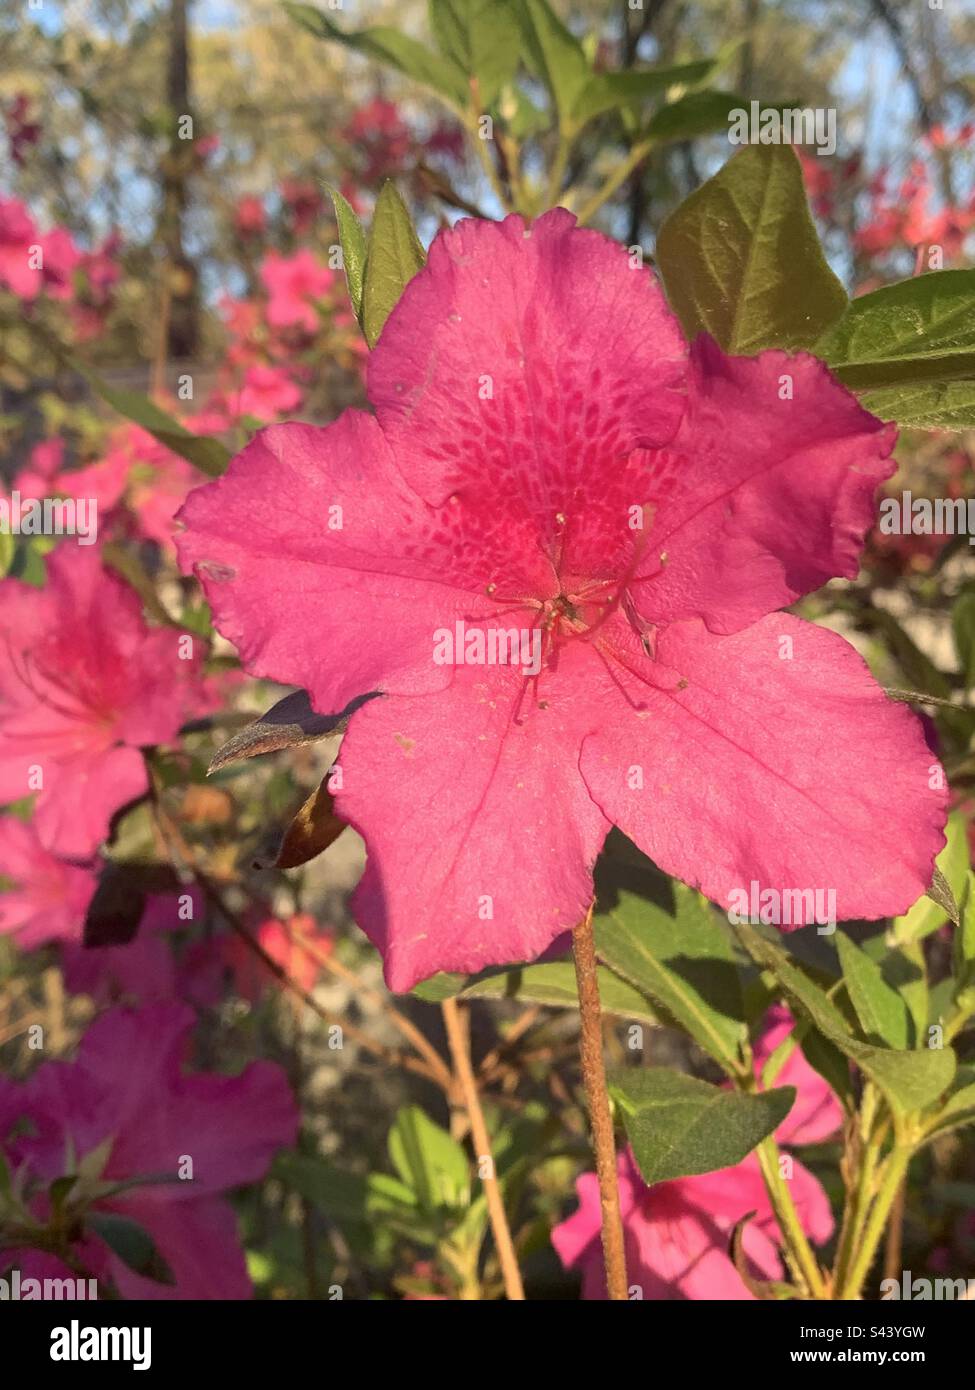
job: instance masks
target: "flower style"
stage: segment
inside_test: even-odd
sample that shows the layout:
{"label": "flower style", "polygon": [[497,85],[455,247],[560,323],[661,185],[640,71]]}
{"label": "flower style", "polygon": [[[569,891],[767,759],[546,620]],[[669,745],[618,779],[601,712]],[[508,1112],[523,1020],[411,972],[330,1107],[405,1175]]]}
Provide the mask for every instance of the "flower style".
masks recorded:
{"label": "flower style", "polygon": [[[835,576],[854,576],[878,484],[891,474],[895,431],[868,414],[815,357],[769,350],[752,359],[728,357],[704,336],[688,348],[651,272],[634,266],[624,250],[557,208],[532,224],[468,220],[441,234],[388,320],[367,367],[372,416],[350,409],[326,429],[291,423],[262,431],[219,480],[191,494],[181,513],[180,559],[202,579],[219,630],[237,645],[249,672],[306,687],[317,710],[334,713],[377,691],[354,712],[340,755],[344,778],[336,809],[364,835],[370,859],[352,909],[384,955],[387,982],[398,991],[433,973],[532,959],[583,916],[592,897],[591,869],[610,825],[616,824],[662,867],[724,905],[744,885],[835,889],[838,916],[874,918],[904,910],[926,889],[942,838],[947,793],[915,716],[883,695],[858,654],[839,636],[777,611]],[[465,625],[453,663],[435,661],[436,643]],[[537,667],[511,655],[523,633],[538,652]]]}

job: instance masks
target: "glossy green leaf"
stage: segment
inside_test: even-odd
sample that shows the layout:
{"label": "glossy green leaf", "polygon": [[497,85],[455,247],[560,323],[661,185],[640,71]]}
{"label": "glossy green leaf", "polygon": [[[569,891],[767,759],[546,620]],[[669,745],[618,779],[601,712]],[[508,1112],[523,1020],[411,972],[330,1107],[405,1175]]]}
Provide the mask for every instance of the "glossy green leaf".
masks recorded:
{"label": "glossy green leaf", "polygon": [[835,938],[848,994],[864,1032],[871,1041],[886,1043],[893,1048],[908,1049],[912,1042],[912,1029],[910,1016],[904,998],[885,981],[881,967],[844,933],[840,932]]}
{"label": "glossy green leaf", "polygon": [[407,207],[394,184],[386,181],[377,200],[370,233],[362,299],[362,323],[368,346],[374,348],[387,318],[399,300],[408,283],[425,264],[425,254],[417,236]]}
{"label": "glossy green leaf", "polygon": [[800,165],[790,146],[750,146],[741,150],[670,215],[661,228],[655,256],[670,300],[690,338],[706,331],[729,353],[752,354],[770,346],[791,349],[811,346],[836,320],[847,305],[846,293],[825,260],[807,203]]}
{"label": "glossy green leaf", "polygon": [[641,1174],[648,1184],[710,1172],[739,1163],[783,1121],[795,1100],[795,1088],[784,1087],[752,1095],[718,1087],[665,1067],[627,1069],[613,1074],[610,1091],[621,1112],[623,1124]]}
{"label": "glossy green leaf", "polygon": [[594,925],[598,956],[620,976],[661,1006],[670,1019],[685,1030],[732,1076],[743,1072],[741,1048],[747,1033],[738,961],[730,931],[700,894],[657,873],[622,864],[613,866],[614,881],[611,887],[606,881],[607,869],[602,867]]}
{"label": "glossy green leaf", "polygon": [[341,193],[330,185],[325,185],[333,203],[339,235],[346,280],[354,313],[361,325],[363,289],[367,253],[366,238],[360,222],[351,206]]}

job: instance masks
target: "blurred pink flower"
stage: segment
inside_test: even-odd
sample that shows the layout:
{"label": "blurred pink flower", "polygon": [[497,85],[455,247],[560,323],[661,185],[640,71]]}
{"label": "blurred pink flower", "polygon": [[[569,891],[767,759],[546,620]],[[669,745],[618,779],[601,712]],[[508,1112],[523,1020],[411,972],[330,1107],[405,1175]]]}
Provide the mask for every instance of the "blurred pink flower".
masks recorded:
{"label": "blurred pink flower", "polygon": [[268,292],[267,320],[274,328],[300,327],[309,333],[316,332],[319,322],[314,303],[321,299],[333,284],[335,274],[328,267],[321,265],[310,250],[303,248],[289,258],[272,251],[263,260],[260,270],[261,279]]}
{"label": "blurred pink flower", "polygon": [[113,573],[103,569],[98,550],[67,541],[48,557],[48,583],[41,589],[11,578],[0,583],[0,638],[5,652],[0,668],[0,803],[11,803],[36,792],[35,825],[42,843],[55,854],[80,859],[90,857],[106,836],[113,813],[148,790],[147,774],[140,748],[171,741],[184,721],[209,707],[201,678],[202,644],[171,629],[148,629],[138,596]]}
{"label": "blurred pink flower", "polygon": [[[812,1068],[797,1043],[770,1083],[774,1087],[791,1086],[796,1088],[796,1101],[774,1136],[780,1144],[802,1145],[822,1142],[835,1135],[843,1124],[843,1109],[834,1092],[822,1076]],[[756,1075],[760,1076],[766,1061],[794,1030],[795,1025],[790,1011],[784,1006],[776,1005],[768,1013],[763,1031],[753,1048]]]}
{"label": "blurred pink flower", "polygon": [[[226,980],[229,975],[233,992],[254,1004],[269,990],[280,986],[277,978],[256,953],[236,933],[226,933],[201,942],[189,953],[186,964],[187,997],[202,1005],[213,1005],[224,997]],[[303,991],[308,992],[315,983],[322,968],[316,956],[295,940],[294,933],[299,932],[319,951],[329,956],[334,948],[334,933],[330,927],[318,925],[309,914],[298,914],[284,921],[274,918],[261,921],[252,929],[254,938],[263,949]]]}
{"label": "blurred pink flower", "polygon": [[0,934],[10,934],[21,949],[30,950],[56,940],[79,940],[88,906],[97,886],[97,874],[95,865],[70,863],[53,855],[42,843],[33,824],[6,813],[0,817]]}
{"label": "blurred pink flower", "polygon": [[263,200],[259,197],[252,195],[245,195],[238,199],[234,212],[234,226],[239,235],[246,237],[258,236],[266,230],[267,218]]}
{"label": "blurred pink flower", "polygon": [[26,300],[32,299],[40,292],[42,275],[34,253],[39,246],[37,231],[25,205],[17,199],[0,199],[0,284],[5,285],[19,298]]}
{"label": "blurred pink flower", "polygon": [[[88,995],[100,1006],[121,1001],[140,1004],[183,998],[182,979],[173,944],[176,934],[202,919],[204,908],[203,896],[198,888],[189,886],[180,893],[152,895],[147,902],[133,940],[126,944],[98,947],[83,946],[76,939],[63,944],[60,963],[69,992]],[[2,918],[2,902],[0,898],[0,922]]]}
{"label": "blurred pink flower", "polygon": [[270,422],[294,410],[302,401],[302,393],[285,368],[258,364],[247,368],[242,385],[236,395],[229,393],[227,399],[237,417],[252,417],[262,422]]}
{"label": "blurred pink flower", "polygon": [[[780,1235],[754,1154],[724,1170],[647,1186],[628,1149],[617,1158],[629,1287],[639,1287],[643,1300],[752,1300],[728,1253],[729,1238],[736,1224],[751,1211],[756,1214],[744,1229],[743,1247],[755,1278],[781,1280],[784,1271],[776,1248]],[[584,1300],[606,1299],[605,1273],[601,1242],[601,1212],[597,1176],[588,1172],[576,1181],[579,1209],[552,1231],[552,1241],[565,1267],[581,1268]],[[804,1231],[817,1243],[824,1243],[832,1233],[833,1220],[828,1200],[818,1180],[795,1159],[789,1187]]]}
{"label": "blurred pink flower", "polygon": [[[97,1178],[108,1184],[149,1177],[155,1181],[96,1198],[88,1209],[101,1215],[128,1218],[148,1233],[176,1282],[162,1284],[127,1266],[91,1228],[72,1242],[71,1253],[87,1272],[129,1299],[247,1299],[252,1292],[239,1239],[235,1214],[223,1194],[234,1188],[260,1180],[278,1149],[294,1143],[298,1116],[282,1069],[272,1063],[255,1061],[238,1076],[186,1072],[182,1065],[195,1015],[179,1005],[156,1004],[137,1011],[116,1008],[97,1019],[83,1037],[74,1062],[45,1062],[22,1086],[0,1081],[0,1120],[8,1131],[20,1114],[29,1118],[37,1134],[0,1142],[13,1169],[25,1165],[27,1179],[43,1187],[77,1169],[77,1161],[97,1157]],[[48,1258],[23,1249],[0,1253],[0,1264],[29,1275]],[[46,1199],[42,1194],[35,1199],[35,1217],[44,1219]]]}

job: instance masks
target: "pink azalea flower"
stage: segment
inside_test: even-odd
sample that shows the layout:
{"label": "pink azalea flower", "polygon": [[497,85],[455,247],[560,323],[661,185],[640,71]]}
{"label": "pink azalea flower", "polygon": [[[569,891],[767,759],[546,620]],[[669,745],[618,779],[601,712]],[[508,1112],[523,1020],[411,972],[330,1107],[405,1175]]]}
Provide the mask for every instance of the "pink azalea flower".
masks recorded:
{"label": "pink azalea flower", "polygon": [[271,421],[293,410],[301,401],[302,393],[284,368],[257,364],[248,368],[238,394],[228,393],[229,399],[235,408],[238,417],[249,416],[264,422]]}
{"label": "pink azalea flower", "polygon": [[69,992],[88,995],[101,1006],[122,1000],[139,1004],[176,999],[182,995],[182,978],[173,949],[174,935],[202,918],[204,907],[202,894],[198,888],[190,887],[178,894],[156,894],[148,899],[134,939],[130,943],[100,947],[82,946],[76,937],[61,948],[61,966]]}
{"label": "pink azalea flower", "polygon": [[5,285],[17,297],[26,300],[34,299],[41,287],[42,275],[39,266],[32,264],[32,248],[39,246],[36,228],[24,204],[17,199],[0,199],[0,285]]}
{"label": "pink azalea flower", "polygon": [[[229,975],[234,993],[254,1004],[270,989],[279,987],[278,978],[236,933],[211,938],[200,943],[189,954],[186,965],[187,997],[202,1005],[212,1005],[224,998],[226,980]],[[319,926],[309,914],[297,914],[284,921],[274,918],[260,920],[251,928],[254,938],[267,954],[306,994],[315,985],[321,970],[319,960],[294,939],[297,931],[322,953],[331,955],[335,940],[332,928]]]}
{"label": "pink azalea flower", "polygon": [[[777,1250],[780,1234],[754,1154],[724,1170],[647,1186],[628,1150],[618,1156],[618,1173],[629,1286],[639,1286],[643,1300],[749,1300],[753,1298],[728,1255],[729,1238],[736,1224],[751,1211],[756,1214],[744,1229],[743,1246],[754,1276],[763,1280],[782,1280],[784,1272]],[[564,1265],[582,1269],[584,1300],[606,1299],[605,1271],[601,1243],[601,1212],[597,1176],[588,1172],[576,1181],[579,1209],[552,1231],[552,1241]],[[804,1231],[818,1244],[828,1240],[834,1227],[828,1199],[817,1179],[794,1159],[790,1190]]]}
{"label": "pink azalea flower", "polygon": [[171,741],[184,721],[209,707],[201,681],[199,643],[195,641],[187,659],[179,657],[181,635],[176,630],[147,628],[138,596],[115,575],[103,569],[96,549],[68,543],[59,546],[48,559],[48,583],[40,590],[13,578],[0,582],[0,638],[5,652],[0,668],[0,803],[10,803],[36,792],[35,825],[43,846],[60,856],[82,859],[91,856],[108,832],[110,819],[119,808],[144,794],[149,782],[140,748]]}
{"label": "pink azalea flower", "polygon": [[319,263],[311,251],[304,247],[289,258],[270,251],[263,261],[260,270],[261,279],[269,294],[267,313],[268,324],[275,328],[299,327],[310,333],[315,333],[319,322],[314,303],[325,295],[334,281],[334,272]]}
{"label": "pink azalea flower", "polygon": [[96,502],[98,525],[103,525],[107,515],[119,502],[124,491],[130,465],[129,460],[116,450],[97,462],[75,469],[62,469],[64,445],[61,439],[53,438],[36,445],[31,453],[28,467],[15,477],[14,488],[20,491],[22,498],[68,497]]}
{"label": "pink azalea flower", "polygon": [[62,228],[55,228],[40,238],[43,259],[42,276],[45,291],[52,299],[65,300],[71,298],[74,292],[73,280],[74,270],[83,260],[82,254],[68,231]]}
{"label": "pink azalea flower", "polygon": [[[115,1286],[124,1299],[246,1299],[252,1294],[233,1211],[223,1194],[263,1177],[277,1149],[294,1143],[298,1116],[282,1069],[258,1060],[237,1076],[185,1072],[182,1063],[194,1017],[189,1008],[161,1003],[138,1011],[115,1009],[101,1016],[83,1036],[75,1061],[44,1063],[24,1085],[0,1084],[0,1143],[13,1169],[25,1163],[29,1180],[45,1187],[75,1167],[65,1167],[71,1152],[81,1159],[106,1145],[98,1177],[117,1183],[140,1177],[170,1175],[170,1181],[134,1186],[94,1201],[92,1211],[129,1218],[149,1233],[176,1283],[162,1284],[129,1269],[95,1233],[73,1243],[72,1254],[92,1276]],[[33,1252],[14,1250],[0,1254],[2,1264],[32,1275],[38,1258]],[[20,1113],[28,1116],[37,1135],[3,1141]],[[38,1196],[36,1215],[43,1219],[44,1197]]]}
{"label": "pink azalea flower", "polygon": [[[843,1122],[843,1110],[835,1094],[823,1077],[810,1066],[797,1044],[777,1072],[771,1084],[776,1087],[791,1086],[796,1089],[796,1099],[789,1113],[776,1132],[775,1137],[780,1144],[797,1145],[818,1143],[835,1136]],[[756,1042],[753,1051],[756,1075],[760,1075],[767,1060],[794,1030],[794,1021],[789,1009],[777,1004],[769,1012],[763,1032]]]}
{"label": "pink azalea flower", "polygon": [[[365,836],[370,860],[353,904],[357,919],[384,954],[387,982],[398,991],[433,973],[532,959],[583,916],[592,897],[591,869],[610,825],[615,823],[665,870],[725,906],[748,885],[834,890],[837,916],[874,918],[905,910],[929,884],[947,805],[916,717],[886,698],[856,651],[836,634],[776,611],[835,576],[855,576],[878,484],[891,474],[895,430],[866,413],[815,357],[769,350],[752,359],[727,357],[705,337],[688,349],[650,271],[632,268],[625,250],[556,209],[534,223],[463,221],[434,240],[426,268],[409,284],[368,361],[368,391],[376,414],[347,411],[327,429],[291,423],[262,431],[219,480],[193,493],[182,510],[181,560],[202,579],[218,625],[251,673],[306,687],[317,709],[334,713],[368,692],[383,692],[354,712],[342,750],[338,812]],[[530,650],[513,661],[498,643],[498,632],[515,630]],[[459,654],[444,646],[464,623]]]}
{"label": "pink azalea flower", "polygon": [[93,867],[86,864],[73,864],[57,857],[44,847],[34,826],[8,814],[0,817],[0,879],[7,883],[0,883],[0,933],[10,934],[21,949],[30,950],[55,940],[80,940],[86,911],[97,886],[97,876]]}

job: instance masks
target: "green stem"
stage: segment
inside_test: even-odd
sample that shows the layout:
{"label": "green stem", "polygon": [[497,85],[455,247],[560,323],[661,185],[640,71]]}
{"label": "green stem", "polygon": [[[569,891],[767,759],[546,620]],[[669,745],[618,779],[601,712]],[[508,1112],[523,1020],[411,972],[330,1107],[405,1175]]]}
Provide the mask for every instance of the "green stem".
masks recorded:
{"label": "green stem", "polygon": [[654,142],[650,137],[634,145],[627,157],[617,165],[614,171],[605,182],[600,190],[587,201],[578,213],[577,220],[579,225],[586,225],[599,210],[626,180],[652,149]]}
{"label": "green stem", "polygon": [[799,1219],[788,1185],[781,1172],[778,1147],[774,1139],[769,1136],[758,1148],[757,1152],[763,1177],[773,1210],[777,1219],[791,1265],[804,1283],[809,1294],[816,1299],[826,1299],[825,1283],[817,1260]]}
{"label": "green stem", "polygon": [[905,1178],[913,1150],[908,1147],[895,1147],[887,1159],[881,1184],[864,1229],[861,1244],[852,1262],[850,1273],[843,1286],[837,1293],[837,1297],[849,1300],[858,1299],[865,1281],[870,1272],[886,1227],[887,1221],[901,1185]]}

